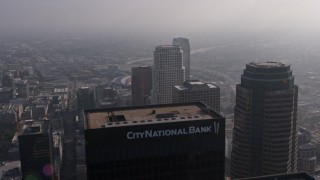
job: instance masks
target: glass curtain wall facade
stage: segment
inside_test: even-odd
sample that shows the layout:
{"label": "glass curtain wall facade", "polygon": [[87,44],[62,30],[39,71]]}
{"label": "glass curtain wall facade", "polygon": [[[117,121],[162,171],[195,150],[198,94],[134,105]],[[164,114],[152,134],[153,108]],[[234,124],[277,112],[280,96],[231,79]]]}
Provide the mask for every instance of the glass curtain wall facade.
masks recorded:
{"label": "glass curtain wall facade", "polygon": [[235,114],[233,136],[233,149],[231,155],[231,174],[232,178],[239,178],[266,175],[283,173],[296,172],[297,166],[297,108],[298,88],[294,83],[294,77],[289,65],[276,62],[266,62],[262,63],[248,63],[241,78],[241,84],[238,84],[236,90],[236,99]]}

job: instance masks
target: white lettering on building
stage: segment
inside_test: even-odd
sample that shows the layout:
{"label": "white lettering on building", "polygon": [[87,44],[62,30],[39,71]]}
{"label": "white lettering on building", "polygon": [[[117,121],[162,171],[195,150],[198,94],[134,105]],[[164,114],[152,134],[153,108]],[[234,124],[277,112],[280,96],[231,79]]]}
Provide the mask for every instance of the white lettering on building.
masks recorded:
{"label": "white lettering on building", "polygon": [[186,128],[173,129],[159,130],[147,130],[140,132],[131,132],[133,131],[127,132],[127,139],[134,139],[153,138],[167,136],[171,136],[184,135],[193,134],[212,133],[218,134],[219,132],[219,122],[214,122],[214,125],[212,126],[204,126],[198,127],[194,126],[190,126]]}

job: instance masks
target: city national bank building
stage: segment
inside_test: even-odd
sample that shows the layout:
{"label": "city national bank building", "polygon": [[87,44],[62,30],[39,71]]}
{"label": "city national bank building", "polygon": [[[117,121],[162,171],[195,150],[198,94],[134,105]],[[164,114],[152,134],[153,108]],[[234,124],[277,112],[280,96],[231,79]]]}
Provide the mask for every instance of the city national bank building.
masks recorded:
{"label": "city national bank building", "polygon": [[182,104],[173,104],[131,107],[88,110],[84,110],[86,151],[86,170],[88,179],[135,179],[140,180],[147,179],[160,180],[201,179],[205,180],[210,179],[224,179],[224,161],[225,139],[225,121],[223,117],[206,106],[201,103],[186,103]]}

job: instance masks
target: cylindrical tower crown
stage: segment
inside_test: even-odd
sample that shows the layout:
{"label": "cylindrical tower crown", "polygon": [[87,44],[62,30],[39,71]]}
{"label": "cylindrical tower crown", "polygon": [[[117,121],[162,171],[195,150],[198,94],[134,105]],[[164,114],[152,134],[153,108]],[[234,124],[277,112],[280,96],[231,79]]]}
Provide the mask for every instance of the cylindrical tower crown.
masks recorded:
{"label": "cylindrical tower crown", "polygon": [[269,62],[258,62],[260,63],[255,62],[249,63],[247,64],[243,74],[241,77],[241,85],[246,88],[251,89],[276,90],[279,90],[292,89],[294,84],[294,75],[293,77],[292,72],[290,69],[290,65],[288,65],[281,63],[277,62],[273,62],[267,61]]}

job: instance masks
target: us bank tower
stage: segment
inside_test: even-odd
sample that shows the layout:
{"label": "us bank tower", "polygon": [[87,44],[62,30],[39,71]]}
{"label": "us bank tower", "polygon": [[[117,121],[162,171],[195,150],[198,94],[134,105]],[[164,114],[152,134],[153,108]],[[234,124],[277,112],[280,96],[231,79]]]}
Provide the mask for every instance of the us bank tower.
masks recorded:
{"label": "us bank tower", "polygon": [[284,173],[295,172],[297,167],[297,108],[298,88],[294,83],[294,77],[289,65],[277,62],[256,62],[248,63],[245,68],[241,77],[241,83],[236,86],[236,103],[234,115],[233,146],[231,154],[231,174],[232,178],[239,178],[266,175]]}

